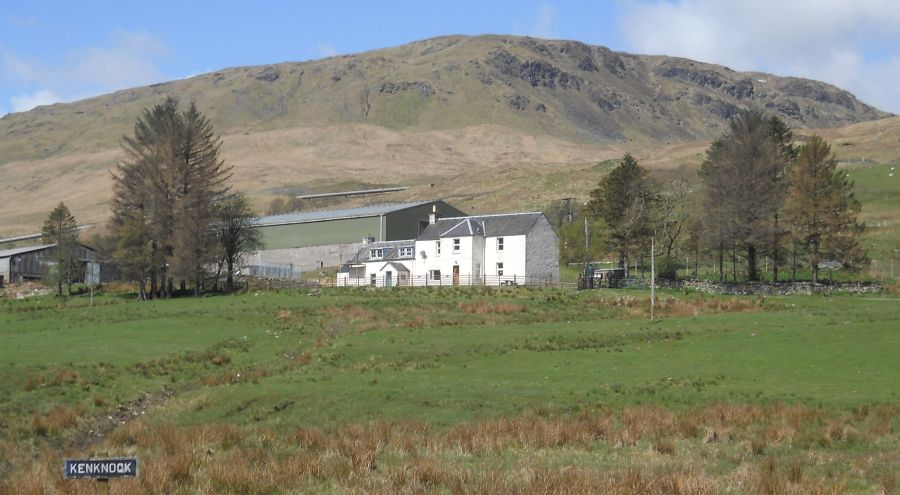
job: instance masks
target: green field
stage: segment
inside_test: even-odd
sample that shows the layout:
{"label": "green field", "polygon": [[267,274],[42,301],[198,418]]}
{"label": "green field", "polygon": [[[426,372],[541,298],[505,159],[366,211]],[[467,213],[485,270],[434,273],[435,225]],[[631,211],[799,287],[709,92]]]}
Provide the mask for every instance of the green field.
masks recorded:
{"label": "green field", "polygon": [[[777,493],[868,492],[895,489],[900,451],[900,300],[884,297],[724,298],[678,292],[662,293],[659,321],[649,322],[647,294],[642,292],[432,288],[427,289],[252,292],[238,295],[139,303],[124,297],[74,298],[63,304],[50,296],[0,304],[0,493],[92,492],[90,484],[59,479],[62,455],[137,455],[142,461],[142,477],[117,483],[115,493],[495,492],[656,493]],[[269,473],[256,480],[253,467]]]}

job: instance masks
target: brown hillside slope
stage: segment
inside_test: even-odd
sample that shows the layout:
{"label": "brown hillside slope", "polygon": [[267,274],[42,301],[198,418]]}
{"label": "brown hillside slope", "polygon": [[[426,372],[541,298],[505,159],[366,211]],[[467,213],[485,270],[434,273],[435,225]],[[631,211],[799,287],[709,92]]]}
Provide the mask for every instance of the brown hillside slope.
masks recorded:
{"label": "brown hillside slope", "polygon": [[508,36],[450,37],[425,40],[398,47],[316,61],[230,69],[149,87],[131,89],[70,104],[53,105],[0,118],[0,235],[32,231],[55,202],[65,199],[82,222],[103,222],[107,215],[111,166],[120,158],[119,139],[129,133],[138,112],[169,94],[197,103],[223,135],[225,159],[235,167],[235,186],[251,193],[261,207],[273,193],[324,190],[337,181],[352,184],[408,184],[415,187],[393,198],[446,197],[473,211],[535,207],[547,199],[580,194],[596,180],[595,163],[631,151],[656,166],[696,163],[708,139],[719,135],[728,116],[753,104],[777,113],[795,126],[820,127],[838,126],[881,118],[888,115],[862,103],[845,91],[814,81],[732,71],[723,67],[681,59],[630,55],[570,41],[548,41]]}

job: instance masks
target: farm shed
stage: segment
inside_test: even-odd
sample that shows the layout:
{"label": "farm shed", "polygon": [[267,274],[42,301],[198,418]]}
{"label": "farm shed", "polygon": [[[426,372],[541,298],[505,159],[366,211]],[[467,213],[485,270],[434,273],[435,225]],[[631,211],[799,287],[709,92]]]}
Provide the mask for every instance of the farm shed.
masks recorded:
{"label": "farm shed", "polygon": [[[0,285],[8,283],[16,283],[31,280],[42,280],[46,278],[55,262],[54,255],[56,244],[25,247],[0,251]],[[91,284],[99,284],[100,265],[96,260],[94,250],[86,246],[78,244],[75,249],[75,256],[84,267],[83,275],[79,281]]]}
{"label": "farm shed", "polygon": [[256,220],[256,227],[259,231],[263,248],[252,257],[249,264],[258,266],[275,265],[289,265],[297,269],[306,271],[317,269],[321,266],[337,266],[353,258],[368,241],[390,241],[414,238],[429,225],[428,216],[433,207],[453,215],[465,215],[461,211],[440,200],[418,202],[381,204],[343,209],[308,211],[262,217]]}

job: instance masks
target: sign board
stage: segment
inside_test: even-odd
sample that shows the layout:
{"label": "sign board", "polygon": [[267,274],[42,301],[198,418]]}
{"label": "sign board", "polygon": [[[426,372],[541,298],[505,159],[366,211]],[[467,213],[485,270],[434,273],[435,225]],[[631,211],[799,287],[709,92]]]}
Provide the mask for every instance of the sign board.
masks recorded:
{"label": "sign board", "polygon": [[121,477],[137,477],[138,463],[137,459],[131,458],[118,458],[115,459],[64,460],[64,477],[68,479],[87,478],[105,479]]}

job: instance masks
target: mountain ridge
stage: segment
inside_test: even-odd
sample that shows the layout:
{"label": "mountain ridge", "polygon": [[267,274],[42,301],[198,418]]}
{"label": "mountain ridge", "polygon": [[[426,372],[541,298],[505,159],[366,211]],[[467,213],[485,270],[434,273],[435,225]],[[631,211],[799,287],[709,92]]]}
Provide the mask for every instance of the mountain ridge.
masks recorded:
{"label": "mountain ridge", "polygon": [[[680,58],[634,55],[573,41],[494,35],[472,37],[456,35],[422,40],[395,47],[304,62],[290,62],[224,69],[188,78],[119,91],[76,102],[46,106],[0,118],[0,198],[0,233],[17,233],[38,224],[54,204],[64,198],[81,221],[102,222],[108,213],[110,170],[121,157],[120,138],[129,134],[140,111],[169,95],[197,103],[223,137],[223,156],[235,169],[235,187],[250,192],[258,209],[279,190],[315,192],[341,180],[362,184],[403,183],[415,186],[396,200],[441,197],[457,199],[468,212],[526,207],[549,194],[576,195],[584,188],[561,180],[593,173],[593,164],[630,152],[654,165],[697,161],[696,151],[722,132],[729,116],[752,104],[779,114],[793,127],[837,127],[889,117],[839,88],[816,81],[742,71]],[[544,190],[514,182],[534,179]]]}
{"label": "mountain ridge", "polygon": [[[183,79],[128,89],[76,102],[46,106],[0,119],[0,134],[6,137],[0,147],[0,161],[27,159],[115,145],[122,134],[127,134],[138,112],[168,94],[197,103],[223,134],[243,127],[254,129],[365,122],[396,129],[440,130],[484,123],[500,124],[534,134],[547,134],[578,142],[597,144],[679,142],[715,137],[726,119],[748,105],[759,105],[784,117],[792,125],[806,127],[832,127],[891,116],[863,103],[844,90],[817,81],[752,72],[737,72],[723,66],[674,57],[634,55],[573,41],[490,35],[471,37],[456,35],[426,39],[395,47],[310,61],[228,68]],[[58,129],[78,123],[78,135]]]}

